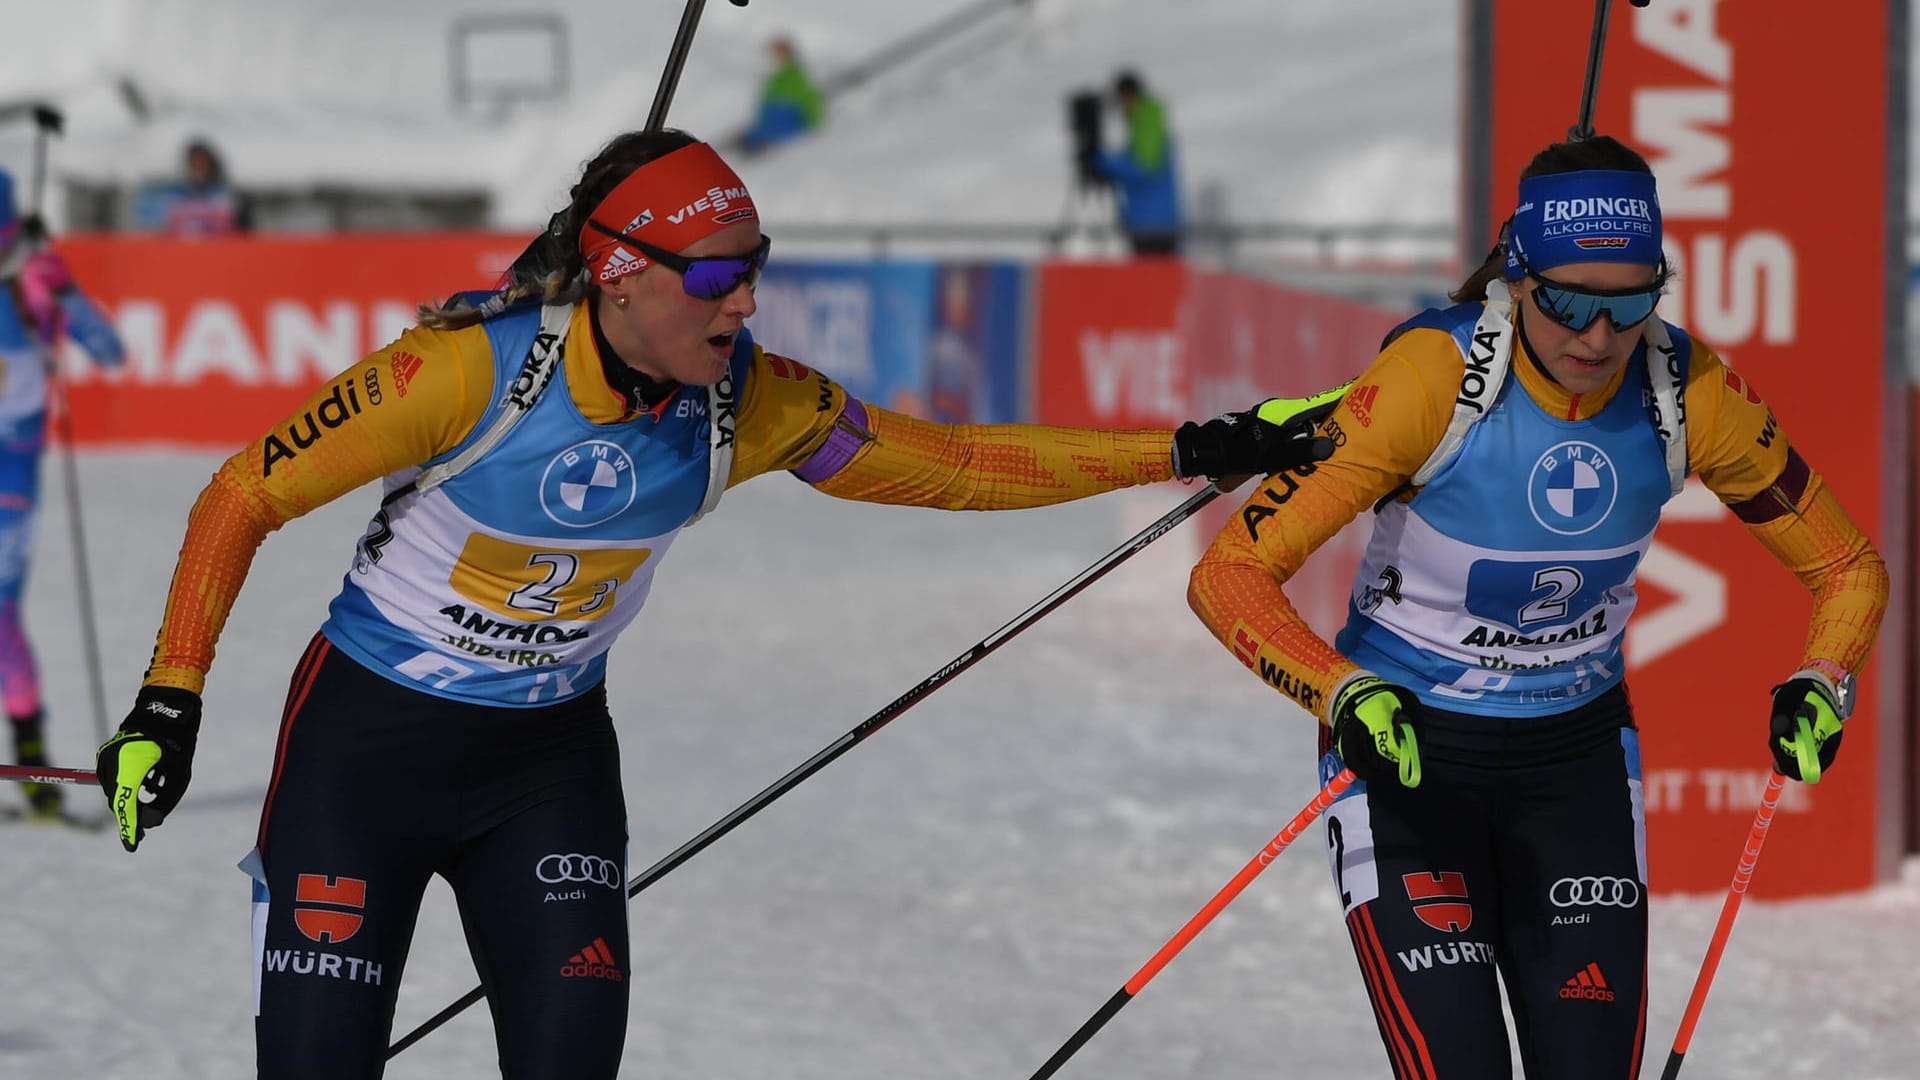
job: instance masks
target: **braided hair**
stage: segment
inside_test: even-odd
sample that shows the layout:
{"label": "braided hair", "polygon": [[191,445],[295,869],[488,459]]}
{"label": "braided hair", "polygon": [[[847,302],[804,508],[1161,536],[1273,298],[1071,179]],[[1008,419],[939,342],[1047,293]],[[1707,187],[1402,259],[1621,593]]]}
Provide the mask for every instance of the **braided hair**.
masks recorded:
{"label": "braided hair", "polygon": [[638,167],[699,141],[685,130],[669,129],[627,132],[612,139],[584,168],[580,180],[571,187],[569,205],[551,217],[547,231],[508,269],[506,286],[477,306],[458,301],[437,305],[421,305],[417,311],[420,326],[448,330],[474,325],[516,303],[536,298],[545,303],[574,302],[596,290],[586,278],[578,240],[591,212]]}

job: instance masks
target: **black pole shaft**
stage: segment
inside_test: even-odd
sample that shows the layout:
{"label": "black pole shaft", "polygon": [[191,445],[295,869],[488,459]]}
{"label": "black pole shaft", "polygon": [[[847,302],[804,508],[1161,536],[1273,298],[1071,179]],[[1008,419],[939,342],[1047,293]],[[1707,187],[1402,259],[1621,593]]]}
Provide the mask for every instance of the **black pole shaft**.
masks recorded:
{"label": "black pole shaft", "polygon": [[47,167],[47,128],[39,125],[36,129],[35,140],[35,149],[30,190],[30,210],[33,215],[39,215],[42,209]]}
{"label": "black pole shaft", "polygon": [[1683,1052],[1671,1050],[1669,1058],[1662,1073],[1661,1080],[1675,1080],[1679,1073],[1685,1056]]}
{"label": "black pole shaft", "polygon": [[1595,0],[1595,10],[1592,36],[1587,61],[1582,95],[1577,123],[1569,132],[1569,140],[1586,139],[1594,134],[1593,119],[1606,36],[1610,19],[1611,0]]}
{"label": "black pole shaft", "polygon": [[1031,1080],[1045,1080],[1053,1075],[1123,1007],[1134,997],[1123,987],[1114,995],[1064,1044],[1032,1075]]}
{"label": "black pole shaft", "polygon": [[[751,817],[968,668],[1188,518],[1221,494],[1219,487],[1208,485],[1005,625],[965,651],[914,687],[628,882],[628,897],[634,896]],[[476,987],[392,1045],[386,1056],[390,1059],[483,997],[483,987]]]}
{"label": "black pole shaft", "polygon": [[664,128],[666,117],[704,7],[705,0],[688,0],[666,62],[644,130],[657,131]]}
{"label": "black pole shaft", "polygon": [[70,390],[56,359],[47,365],[59,398],[57,414],[60,438],[64,445],[62,457],[70,527],[70,539],[76,576],[77,602],[81,618],[84,651],[97,745],[104,743],[108,737],[103,669],[90,576],[90,565],[83,518]]}

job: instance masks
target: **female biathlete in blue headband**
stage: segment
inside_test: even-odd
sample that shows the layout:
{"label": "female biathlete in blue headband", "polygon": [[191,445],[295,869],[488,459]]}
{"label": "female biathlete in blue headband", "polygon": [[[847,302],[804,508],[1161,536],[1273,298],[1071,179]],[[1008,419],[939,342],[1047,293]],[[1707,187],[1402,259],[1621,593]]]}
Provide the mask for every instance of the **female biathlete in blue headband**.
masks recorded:
{"label": "female biathlete in blue headband", "polygon": [[[1812,784],[1834,760],[1852,689],[1887,604],[1885,564],[1784,435],[1757,394],[1701,341],[1652,315],[1667,280],[1654,180],[1643,158],[1609,137],[1551,145],[1523,171],[1517,209],[1501,245],[1444,308],[1401,324],[1322,429],[1337,445],[1332,459],[1261,486],[1194,569],[1190,598],[1203,620],[1242,660],[1323,721],[1323,780],[1344,764],[1361,777],[1327,814],[1330,861],[1382,1040],[1397,1078],[1507,1078],[1511,1061],[1495,971],[1505,983],[1527,1077],[1628,1079],[1638,1072],[1644,1033],[1647,924],[1644,825],[1637,737],[1623,678],[1622,639],[1636,602],[1635,577],[1664,503],[1695,473],[1814,594],[1813,616],[1799,670],[1785,675],[1774,696],[1767,740],[1781,773]],[[1310,631],[1280,589],[1312,551],[1369,508],[1378,511],[1345,626],[1331,646]]]}

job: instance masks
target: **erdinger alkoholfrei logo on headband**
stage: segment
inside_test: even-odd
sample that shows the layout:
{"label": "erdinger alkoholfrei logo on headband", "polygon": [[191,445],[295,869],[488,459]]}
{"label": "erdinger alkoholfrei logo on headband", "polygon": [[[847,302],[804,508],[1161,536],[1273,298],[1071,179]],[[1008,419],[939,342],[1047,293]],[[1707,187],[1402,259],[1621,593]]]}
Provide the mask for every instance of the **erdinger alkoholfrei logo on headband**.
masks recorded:
{"label": "erdinger alkoholfrei logo on headband", "polygon": [[1512,222],[1506,276],[1513,281],[1528,271],[1547,271],[1564,264],[1593,261],[1657,264],[1661,261],[1661,216],[1652,175],[1624,170],[1589,170],[1530,177],[1521,183],[1521,199]]}
{"label": "erdinger alkoholfrei logo on headband", "polygon": [[1655,236],[1657,227],[1648,200],[1636,198],[1583,197],[1579,198],[1545,200],[1542,210],[1543,238],[1549,241],[1566,238],[1583,250],[1626,248],[1632,236]]}

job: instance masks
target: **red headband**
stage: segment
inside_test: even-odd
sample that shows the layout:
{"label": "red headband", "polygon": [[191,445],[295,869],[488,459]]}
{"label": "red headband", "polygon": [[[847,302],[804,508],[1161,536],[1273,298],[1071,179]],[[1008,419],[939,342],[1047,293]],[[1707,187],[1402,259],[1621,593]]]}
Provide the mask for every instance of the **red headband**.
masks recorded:
{"label": "red headband", "polygon": [[[733,223],[758,218],[754,203],[743,182],[708,143],[697,143],[674,150],[635,169],[589,214],[589,221],[667,251],[676,252]],[[581,253],[595,284],[606,284],[645,268],[651,261],[643,253],[588,225],[578,238]]]}

